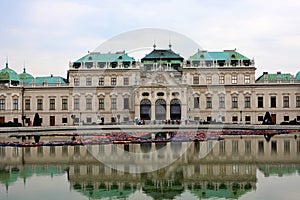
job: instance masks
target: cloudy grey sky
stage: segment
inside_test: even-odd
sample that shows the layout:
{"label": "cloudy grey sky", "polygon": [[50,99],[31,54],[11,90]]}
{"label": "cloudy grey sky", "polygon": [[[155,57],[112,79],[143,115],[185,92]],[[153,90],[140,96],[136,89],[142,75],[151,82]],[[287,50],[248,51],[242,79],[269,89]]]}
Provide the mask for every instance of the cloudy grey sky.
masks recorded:
{"label": "cloudy grey sky", "polygon": [[[73,61],[85,55],[88,51],[92,51],[105,41],[121,33],[138,29],[149,28],[167,29],[184,35],[191,39],[208,51],[221,51],[235,48],[241,53],[250,58],[255,58],[258,77],[263,71],[274,72],[280,71],[295,74],[300,70],[299,58],[300,54],[300,0],[268,0],[264,1],[258,0],[190,0],[181,1],[171,0],[155,0],[151,1],[131,0],[39,0],[9,0],[0,0],[1,15],[0,44],[0,64],[2,69],[5,65],[7,55],[10,67],[20,73],[25,63],[28,72],[36,76],[55,74],[66,77],[69,61]],[[168,48],[162,44],[161,48]]]}

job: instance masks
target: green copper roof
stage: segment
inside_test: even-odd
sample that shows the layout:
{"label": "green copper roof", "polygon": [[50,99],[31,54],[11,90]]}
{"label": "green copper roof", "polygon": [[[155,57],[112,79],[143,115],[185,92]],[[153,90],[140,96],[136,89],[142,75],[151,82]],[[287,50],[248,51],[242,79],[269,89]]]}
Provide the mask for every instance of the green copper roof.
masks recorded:
{"label": "green copper roof", "polygon": [[6,67],[4,69],[0,70],[0,81],[19,81],[19,75],[13,70],[8,67],[8,63],[6,63]]}
{"label": "green copper roof", "polygon": [[134,58],[131,57],[127,55],[128,54],[123,52],[119,53],[104,53],[92,52],[77,60],[76,62],[131,62],[135,61]]}
{"label": "green copper roof", "polygon": [[284,81],[290,81],[292,77],[293,76],[289,73],[283,74],[280,73],[274,74],[265,73],[257,79],[256,82],[264,82],[264,80],[266,80],[270,81],[270,82],[279,80]]}
{"label": "green copper roof", "polygon": [[296,80],[300,80],[300,71],[296,74],[295,79]]}
{"label": "green copper roof", "polygon": [[63,84],[66,83],[66,80],[63,78],[59,76],[48,76],[46,77],[36,77],[36,78],[31,80],[29,83],[30,84],[31,84],[35,83],[36,85],[51,84],[55,84],[59,83]]}
{"label": "green copper roof", "polygon": [[92,188],[84,190],[82,189],[75,189],[76,191],[81,193],[86,196],[89,197],[97,199],[105,198],[114,199],[127,199],[129,195],[133,193],[133,192],[130,188],[130,190],[125,189],[121,191],[118,191],[118,189],[107,190],[103,189],[97,189]]}
{"label": "green copper roof", "polygon": [[219,52],[215,52],[199,51],[195,54],[188,58],[190,59],[187,59],[192,61],[195,60],[224,60],[222,61],[231,60],[250,60],[250,59],[239,53],[234,50],[228,50],[230,51]]}
{"label": "green copper roof", "polygon": [[212,199],[215,198],[237,199],[237,198],[242,196],[248,192],[252,191],[250,190],[243,190],[239,189],[236,191],[235,192],[224,189],[217,190],[212,190],[206,189],[204,194],[204,191],[200,189],[199,191],[198,189],[193,191],[192,192],[192,193],[201,198],[201,197],[209,199],[212,198]]}
{"label": "green copper roof", "polygon": [[35,78],[30,74],[26,73],[26,71],[24,67],[23,73],[19,74],[20,81],[24,83],[29,83]]}
{"label": "green copper roof", "polygon": [[143,58],[141,60],[143,63],[146,60],[175,60],[179,60],[183,61],[184,58],[174,52],[170,49],[166,50],[162,49],[161,50],[155,49],[153,51],[148,54]]}

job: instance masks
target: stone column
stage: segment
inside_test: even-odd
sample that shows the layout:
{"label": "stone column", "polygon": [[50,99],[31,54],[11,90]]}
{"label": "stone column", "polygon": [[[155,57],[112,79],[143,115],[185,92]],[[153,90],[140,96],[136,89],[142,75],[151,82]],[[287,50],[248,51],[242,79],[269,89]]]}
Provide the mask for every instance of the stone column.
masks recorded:
{"label": "stone column", "polygon": [[155,120],[155,101],[153,100],[151,100],[151,121]]}

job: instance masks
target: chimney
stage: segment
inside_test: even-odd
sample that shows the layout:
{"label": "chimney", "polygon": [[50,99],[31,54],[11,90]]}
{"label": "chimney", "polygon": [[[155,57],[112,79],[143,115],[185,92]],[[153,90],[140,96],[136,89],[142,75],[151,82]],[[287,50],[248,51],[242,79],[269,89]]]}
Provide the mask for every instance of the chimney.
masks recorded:
{"label": "chimney", "polygon": [[278,73],[277,71],[277,74],[281,74],[280,70]]}
{"label": "chimney", "polygon": [[264,75],[268,74],[268,72],[263,72],[263,76]]}

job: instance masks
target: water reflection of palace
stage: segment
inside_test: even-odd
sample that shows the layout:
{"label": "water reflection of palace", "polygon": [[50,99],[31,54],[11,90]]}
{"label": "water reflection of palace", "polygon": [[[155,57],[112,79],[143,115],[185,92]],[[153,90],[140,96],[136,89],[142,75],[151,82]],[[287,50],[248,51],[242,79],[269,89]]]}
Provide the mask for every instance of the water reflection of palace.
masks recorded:
{"label": "water reflection of palace", "polygon": [[[0,167],[0,183],[6,184],[8,189],[10,183],[17,180],[16,176],[25,179],[32,174],[44,172],[45,174],[62,173],[62,169],[66,171],[71,188],[93,198],[108,197],[125,197],[137,190],[143,190],[145,194],[154,198],[173,198],[188,189],[193,194],[202,198],[217,197],[238,197],[251,190],[255,190],[257,178],[256,169],[258,168],[267,176],[271,174],[277,174],[281,176],[286,173],[300,171],[300,139],[290,135],[276,135],[268,143],[263,136],[245,136],[241,137],[229,136],[222,141],[211,141],[195,143],[137,144],[123,145],[125,144],[111,145],[67,146],[14,147],[0,147],[1,162]],[[154,171],[139,173],[129,173],[139,170],[144,167],[143,163],[150,163],[154,166],[169,164],[165,167]],[[97,159],[105,161],[100,163]]]}

